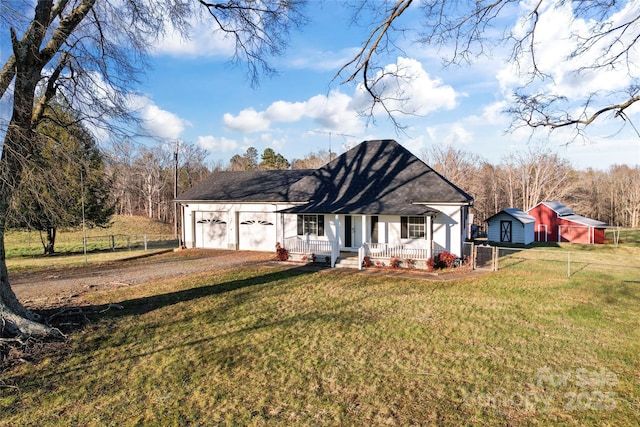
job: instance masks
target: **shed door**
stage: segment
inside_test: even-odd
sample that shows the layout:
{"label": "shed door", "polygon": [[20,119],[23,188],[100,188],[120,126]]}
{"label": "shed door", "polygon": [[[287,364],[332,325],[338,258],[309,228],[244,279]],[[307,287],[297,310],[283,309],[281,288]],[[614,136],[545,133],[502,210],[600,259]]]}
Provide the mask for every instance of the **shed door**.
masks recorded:
{"label": "shed door", "polygon": [[276,242],[276,213],[254,212],[239,212],[239,250],[269,251],[274,251]]}
{"label": "shed door", "polygon": [[500,241],[503,242],[511,242],[512,240],[512,221],[500,221]]}
{"label": "shed door", "polygon": [[226,213],[220,212],[195,212],[195,247],[200,248],[206,248],[227,249],[227,230]]}

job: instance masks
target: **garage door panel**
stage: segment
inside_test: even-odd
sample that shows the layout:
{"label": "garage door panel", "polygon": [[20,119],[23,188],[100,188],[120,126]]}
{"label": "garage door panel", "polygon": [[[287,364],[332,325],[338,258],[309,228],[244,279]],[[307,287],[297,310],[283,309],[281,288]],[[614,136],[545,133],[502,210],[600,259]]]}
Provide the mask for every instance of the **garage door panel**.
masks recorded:
{"label": "garage door panel", "polygon": [[247,250],[273,251],[276,243],[276,213],[241,212],[239,215],[239,249]]}
{"label": "garage door panel", "polygon": [[227,222],[222,218],[224,217],[223,213],[217,212],[197,212],[196,217],[196,247],[208,248],[227,249]]}

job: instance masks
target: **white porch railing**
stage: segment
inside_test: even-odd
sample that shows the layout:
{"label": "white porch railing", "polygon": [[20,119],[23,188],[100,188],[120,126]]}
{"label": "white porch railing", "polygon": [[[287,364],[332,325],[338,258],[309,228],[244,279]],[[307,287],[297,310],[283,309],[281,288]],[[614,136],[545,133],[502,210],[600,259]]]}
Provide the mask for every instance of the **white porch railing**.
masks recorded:
{"label": "white porch railing", "polygon": [[394,257],[402,259],[422,260],[426,260],[429,258],[432,251],[428,248],[422,248],[405,245],[390,245],[387,243],[368,243],[364,245],[365,249],[365,255],[367,256],[379,258],[390,258]]}
{"label": "white porch railing", "polygon": [[332,242],[327,240],[314,240],[296,237],[285,238],[284,247],[291,253],[299,253],[306,254],[313,253],[317,255],[330,255],[332,251]]}
{"label": "white porch railing", "polygon": [[285,238],[284,243],[284,247],[289,253],[300,254],[310,254],[330,256],[331,258],[331,267],[334,267],[339,254],[338,242],[327,240],[313,240],[307,237],[300,237],[296,236],[294,237]]}

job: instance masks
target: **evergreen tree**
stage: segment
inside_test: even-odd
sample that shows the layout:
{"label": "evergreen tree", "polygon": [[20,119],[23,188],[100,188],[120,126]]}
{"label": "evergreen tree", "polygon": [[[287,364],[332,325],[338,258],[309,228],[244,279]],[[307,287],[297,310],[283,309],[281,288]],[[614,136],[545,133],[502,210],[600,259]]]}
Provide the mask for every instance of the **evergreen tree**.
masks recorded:
{"label": "evergreen tree", "polygon": [[54,253],[56,230],[62,227],[79,227],[83,222],[90,227],[108,225],[115,206],[110,200],[110,181],[107,176],[102,155],[90,133],[69,113],[61,105],[56,105],[38,127],[38,136],[41,152],[25,165],[21,182],[16,196],[13,201],[8,219],[10,226],[35,230],[45,234],[42,239],[45,254]]}

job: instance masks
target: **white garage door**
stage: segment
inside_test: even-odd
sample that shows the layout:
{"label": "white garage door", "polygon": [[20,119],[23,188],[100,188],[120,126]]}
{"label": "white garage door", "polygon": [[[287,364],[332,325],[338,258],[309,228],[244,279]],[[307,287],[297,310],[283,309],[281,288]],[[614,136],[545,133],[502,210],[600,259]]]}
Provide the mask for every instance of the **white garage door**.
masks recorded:
{"label": "white garage door", "polygon": [[206,248],[227,249],[227,231],[226,212],[195,212],[195,218],[196,222],[195,227],[196,237],[195,235],[196,244],[195,246],[199,248]]}
{"label": "white garage door", "polygon": [[275,251],[276,237],[276,213],[250,212],[239,212],[239,249],[244,250],[271,251]]}

